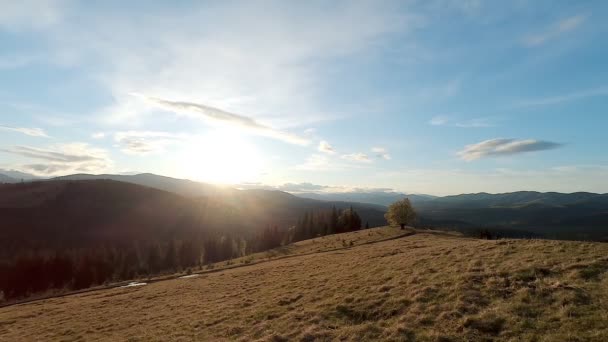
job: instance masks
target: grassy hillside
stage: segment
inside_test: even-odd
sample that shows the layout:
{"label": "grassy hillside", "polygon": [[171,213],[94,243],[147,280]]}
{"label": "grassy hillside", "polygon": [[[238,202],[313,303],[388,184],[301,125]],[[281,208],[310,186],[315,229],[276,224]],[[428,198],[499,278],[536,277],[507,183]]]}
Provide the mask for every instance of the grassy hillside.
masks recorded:
{"label": "grassy hillside", "polygon": [[8,307],[0,309],[0,340],[105,340],[158,341],[164,340],[265,341],[383,340],[394,341],[462,341],[471,340],[606,341],[608,337],[608,244],[558,241],[518,240],[485,241],[432,232],[385,230],[379,235],[380,228],[301,242],[291,247],[290,257],[268,254],[270,260],[202,274],[190,278],[169,280],[136,287],[110,289]]}

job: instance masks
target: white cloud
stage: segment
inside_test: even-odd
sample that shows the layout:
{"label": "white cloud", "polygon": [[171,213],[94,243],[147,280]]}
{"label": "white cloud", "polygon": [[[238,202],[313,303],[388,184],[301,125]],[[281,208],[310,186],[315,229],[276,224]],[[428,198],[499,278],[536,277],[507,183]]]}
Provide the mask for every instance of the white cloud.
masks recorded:
{"label": "white cloud", "polygon": [[290,192],[304,192],[317,191],[329,188],[326,186],[314,184],[308,182],[304,182],[302,183],[287,183],[280,185],[276,187],[278,190]]}
{"label": "white cloud", "polygon": [[[144,15],[134,17],[129,11],[110,11],[104,7],[89,10],[77,4],[64,7],[40,34],[49,40],[49,51],[44,51],[50,63],[93,66],[91,77],[114,98],[114,102],[97,111],[98,122],[135,128],[149,122],[150,109],[125,94],[135,91],[157,98],[200,103],[231,113],[246,113],[249,118],[280,131],[331,119],[342,114],[328,111],[325,102],[326,87],[330,87],[324,67],[339,58],[351,55],[375,54],[377,50],[368,47],[376,46],[393,33],[404,33],[420,22],[416,15],[397,10],[397,3],[357,2],[333,3],[321,7],[305,2],[285,6],[283,2],[266,2],[264,6],[251,2],[211,4],[202,2],[192,6],[165,8],[149,7]],[[29,8],[30,18],[37,12]],[[27,7],[18,12],[28,13]]]}
{"label": "white cloud", "polygon": [[126,131],[114,133],[114,139],[123,153],[134,155],[144,155],[164,151],[166,147],[179,141],[186,138],[188,136],[181,134],[175,134],[167,132],[143,131]]}
{"label": "white cloud", "polygon": [[318,151],[329,154],[333,154],[336,152],[335,150],[327,141],[323,140],[321,142],[320,140],[318,147]]}
{"label": "white cloud", "polygon": [[374,147],[370,150],[375,153],[378,158],[383,158],[381,159],[389,160],[391,159],[391,155],[389,154],[387,149],[382,147]]}
{"label": "white cloud", "polygon": [[106,151],[102,149],[92,147],[85,143],[71,143],[52,146],[48,148],[42,148],[26,146],[14,146],[10,148],[0,150],[2,152],[18,155],[27,159],[35,160],[36,162],[12,167],[18,170],[40,176],[55,176],[76,173],[101,173],[111,168],[112,163]]}
{"label": "white cloud", "polygon": [[440,126],[450,126],[462,128],[473,128],[492,127],[493,125],[488,118],[477,118],[464,121],[460,121],[456,122],[456,121],[446,116],[436,116],[429,121],[429,125]]}
{"label": "white cloud", "polygon": [[353,153],[349,154],[345,154],[341,156],[341,158],[346,160],[365,163],[369,163],[372,161],[371,160],[367,154],[361,153]]}
{"label": "white cloud", "polygon": [[250,117],[245,116],[224,111],[220,109],[197,103],[171,101],[157,98],[142,96],[144,99],[169,110],[192,116],[205,119],[216,124],[221,124],[241,128],[258,135],[269,137],[293,144],[301,145],[305,145],[309,144],[309,140],[305,138],[286,132],[281,131],[259,123]]}
{"label": "white cloud", "polygon": [[43,137],[47,138],[49,137],[42,128],[25,128],[15,127],[0,125],[0,130],[11,131],[21,133],[29,136],[38,137]]}
{"label": "white cloud", "polygon": [[101,139],[105,138],[106,135],[105,132],[96,132],[91,135],[91,138],[96,139]]}
{"label": "white cloud", "polygon": [[436,126],[444,125],[448,123],[449,119],[445,116],[435,116],[437,117],[433,117],[429,122],[429,124]]}
{"label": "white cloud", "polygon": [[314,184],[309,182],[293,183],[289,182],[284,184],[274,185],[270,185],[262,183],[243,183],[235,185],[240,189],[254,189],[277,190],[289,192],[298,194],[305,193],[330,194],[342,193],[353,194],[378,194],[383,193],[390,194],[394,194],[395,190],[391,188],[366,188],[346,186],[324,185]]}
{"label": "white cloud", "polygon": [[494,156],[500,156],[517,154],[527,152],[547,150],[557,148],[561,146],[561,144],[553,142],[530,139],[525,140],[507,139],[498,138],[484,141],[478,143],[465,146],[463,150],[457,153],[461,159],[468,161],[476,160],[482,158]]}
{"label": "white cloud", "polygon": [[586,19],[586,15],[578,15],[572,16],[561,20],[554,24],[543,32],[535,34],[529,35],[523,39],[524,44],[531,47],[541,45],[550,40],[555,39],[565,33],[572,31],[581,25]]}

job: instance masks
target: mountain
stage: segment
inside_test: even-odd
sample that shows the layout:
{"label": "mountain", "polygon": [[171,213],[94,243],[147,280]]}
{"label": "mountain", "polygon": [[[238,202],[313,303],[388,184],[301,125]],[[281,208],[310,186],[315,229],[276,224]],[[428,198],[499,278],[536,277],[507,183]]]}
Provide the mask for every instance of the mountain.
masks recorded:
{"label": "mountain", "polygon": [[482,193],[440,197],[429,201],[413,203],[420,217],[420,224],[436,227],[450,228],[473,234],[481,229],[491,229],[505,236],[557,238],[557,239],[596,240],[605,241],[608,237],[608,195],[580,192],[567,194],[551,192],[545,193],[525,191],[511,193],[495,194]]}
{"label": "mountain", "polygon": [[0,183],[17,183],[18,181],[18,180],[3,174],[0,174]]}
{"label": "mountain", "polygon": [[20,182],[21,180],[26,181],[42,179],[43,178],[34,175],[14,170],[0,169],[0,174],[11,178],[15,180],[14,182]]}
{"label": "mountain", "polygon": [[226,188],[204,183],[181,179],[157,175],[149,173],[141,173],[143,174],[127,175],[105,174],[98,175],[88,174],[77,174],[53,178],[53,180],[99,180],[103,179],[131,183],[158,189],[179,194],[184,196],[193,197],[207,196],[216,194],[219,192],[228,192],[233,189]]}
{"label": "mountain", "polygon": [[[179,234],[196,230],[229,233],[233,232],[256,234],[270,224],[284,230],[296,224],[305,211],[330,209],[333,205],[341,210],[351,206],[358,211],[363,221],[375,227],[384,224],[383,207],[357,203],[320,201],[302,198],[280,191],[254,190],[241,191],[229,189],[225,192],[215,189],[213,195],[193,198],[149,187],[106,179],[80,180],[68,180],[64,179],[0,185],[0,245],[6,253],[9,246],[18,246],[21,240],[30,245],[55,243],[77,247],[91,243],[99,243],[103,241],[130,241],[160,239],[168,234]],[[144,180],[159,179],[155,177],[142,176],[129,179]]]}
{"label": "mountain", "polygon": [[293,226],[304,211],[324,209],[333,207],[344,208],[351,206],[361,214],[363,222],[375,226],[384,224],[383,214],[387,205],[405,197],[409,197],[419,215],[419,224],[439,228],[450,228],[475,236],[482,229],[489,229],[503,236],[603,240],[608,239],[608,194],[581,192],[568,194],[552,192],[523,191],[498,194],[480,193],[438,197],[423,195],[381,191],[334,193],[299,193],[295,195],[280,191],[256,189],[252,190],[242,190],[145,173],[133,175],[101,175],[79,174],[55,178],[48,181],[109,180],[140,185],[173,193],[192,199],[201,198],[211,199],[226,207],[236,207],[246,213],[248,224],[243,224],[251,231],[270,224],[275,224],[282,228]]}
{"label": "mountain", "polygon": [[503,207],[516,208],[534,205],[538,206],[555,207],[573,204],[584,201],[591,200],[602,195],[598,194],[585,192],[579,192],[567,194],[563,193],[549,192],[544,193],[531,191],[520,191],[511,193],[493,194],[483,193],[448,196],[437,198],[432,201],[425,203],[431,206],[435,205],[440,206],[449,206],[467,208],[476,208]]}
{"label": "mountain", "polygon": [[366,203],[376,204],[378,205],[387,206],[395,202],[404,198],[409,198],[412,203],[420,203],[432,200],[435,196],[420,194],[406,194],[397,192],[375,191],[370,191],[368,192],[347,192],[325,193],[297,193],[296,195],[300,197],[329,201],[342,201]]}
{"label": "mountain", "polygon": [[[225,260],[278,246],[284,241],[294,241],[300,239],[299,231],[314,236],[338,232],[338,225],[330,230],[312,225],[330,216],[333,207],[340,210],[351,207],[357,211],[364,225],[379,226],[384,224],[384,208],[374,205],[343,202],[329,202],[300,198],[282,191],[218,189],[211,195],[192,197],[136,184],[107,179],[56,180],[0,184],[0,298],[20,299],[39,294],[50,289],[59,290],[63,289],[78,290],[113,280],[127,280],[139,275],[152,275],[201,266],[203,262],[208,263]],[[306,217],[306,226],[297,225],[302,217]],[[138,177],[147,181],[159,178]],[[339,229],[348,227],[342,223]]]}

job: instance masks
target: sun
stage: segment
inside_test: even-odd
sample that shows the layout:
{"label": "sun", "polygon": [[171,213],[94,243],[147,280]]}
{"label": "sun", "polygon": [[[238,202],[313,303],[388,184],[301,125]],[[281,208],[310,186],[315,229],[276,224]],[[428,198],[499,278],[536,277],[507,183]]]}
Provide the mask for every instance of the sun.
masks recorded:
{"label": "sun", "polygon": [[261,173],[262,159],[252,143],[242,138],[237,132],[229,131],[217,131],[198,138],[193,139],[180,158],[179,166],[181,174],[192,180],[221,184],[236,184],[254,180]]}

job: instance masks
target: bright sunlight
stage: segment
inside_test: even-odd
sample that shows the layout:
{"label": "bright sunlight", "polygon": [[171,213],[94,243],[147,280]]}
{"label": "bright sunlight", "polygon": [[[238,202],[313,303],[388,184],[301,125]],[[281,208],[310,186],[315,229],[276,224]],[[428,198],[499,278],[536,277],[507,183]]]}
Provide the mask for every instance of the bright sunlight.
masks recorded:
{"label": "bright sunlight", "polygon": [[179,168],[178,172],[193,180],[224,184],[236,184],[250,180],[259,175],[262,165],[262,159],[253,145],[239,135],[237,131],[229,130],[218,130],[193,140],[190,145],[180,154],[177,165]]}

